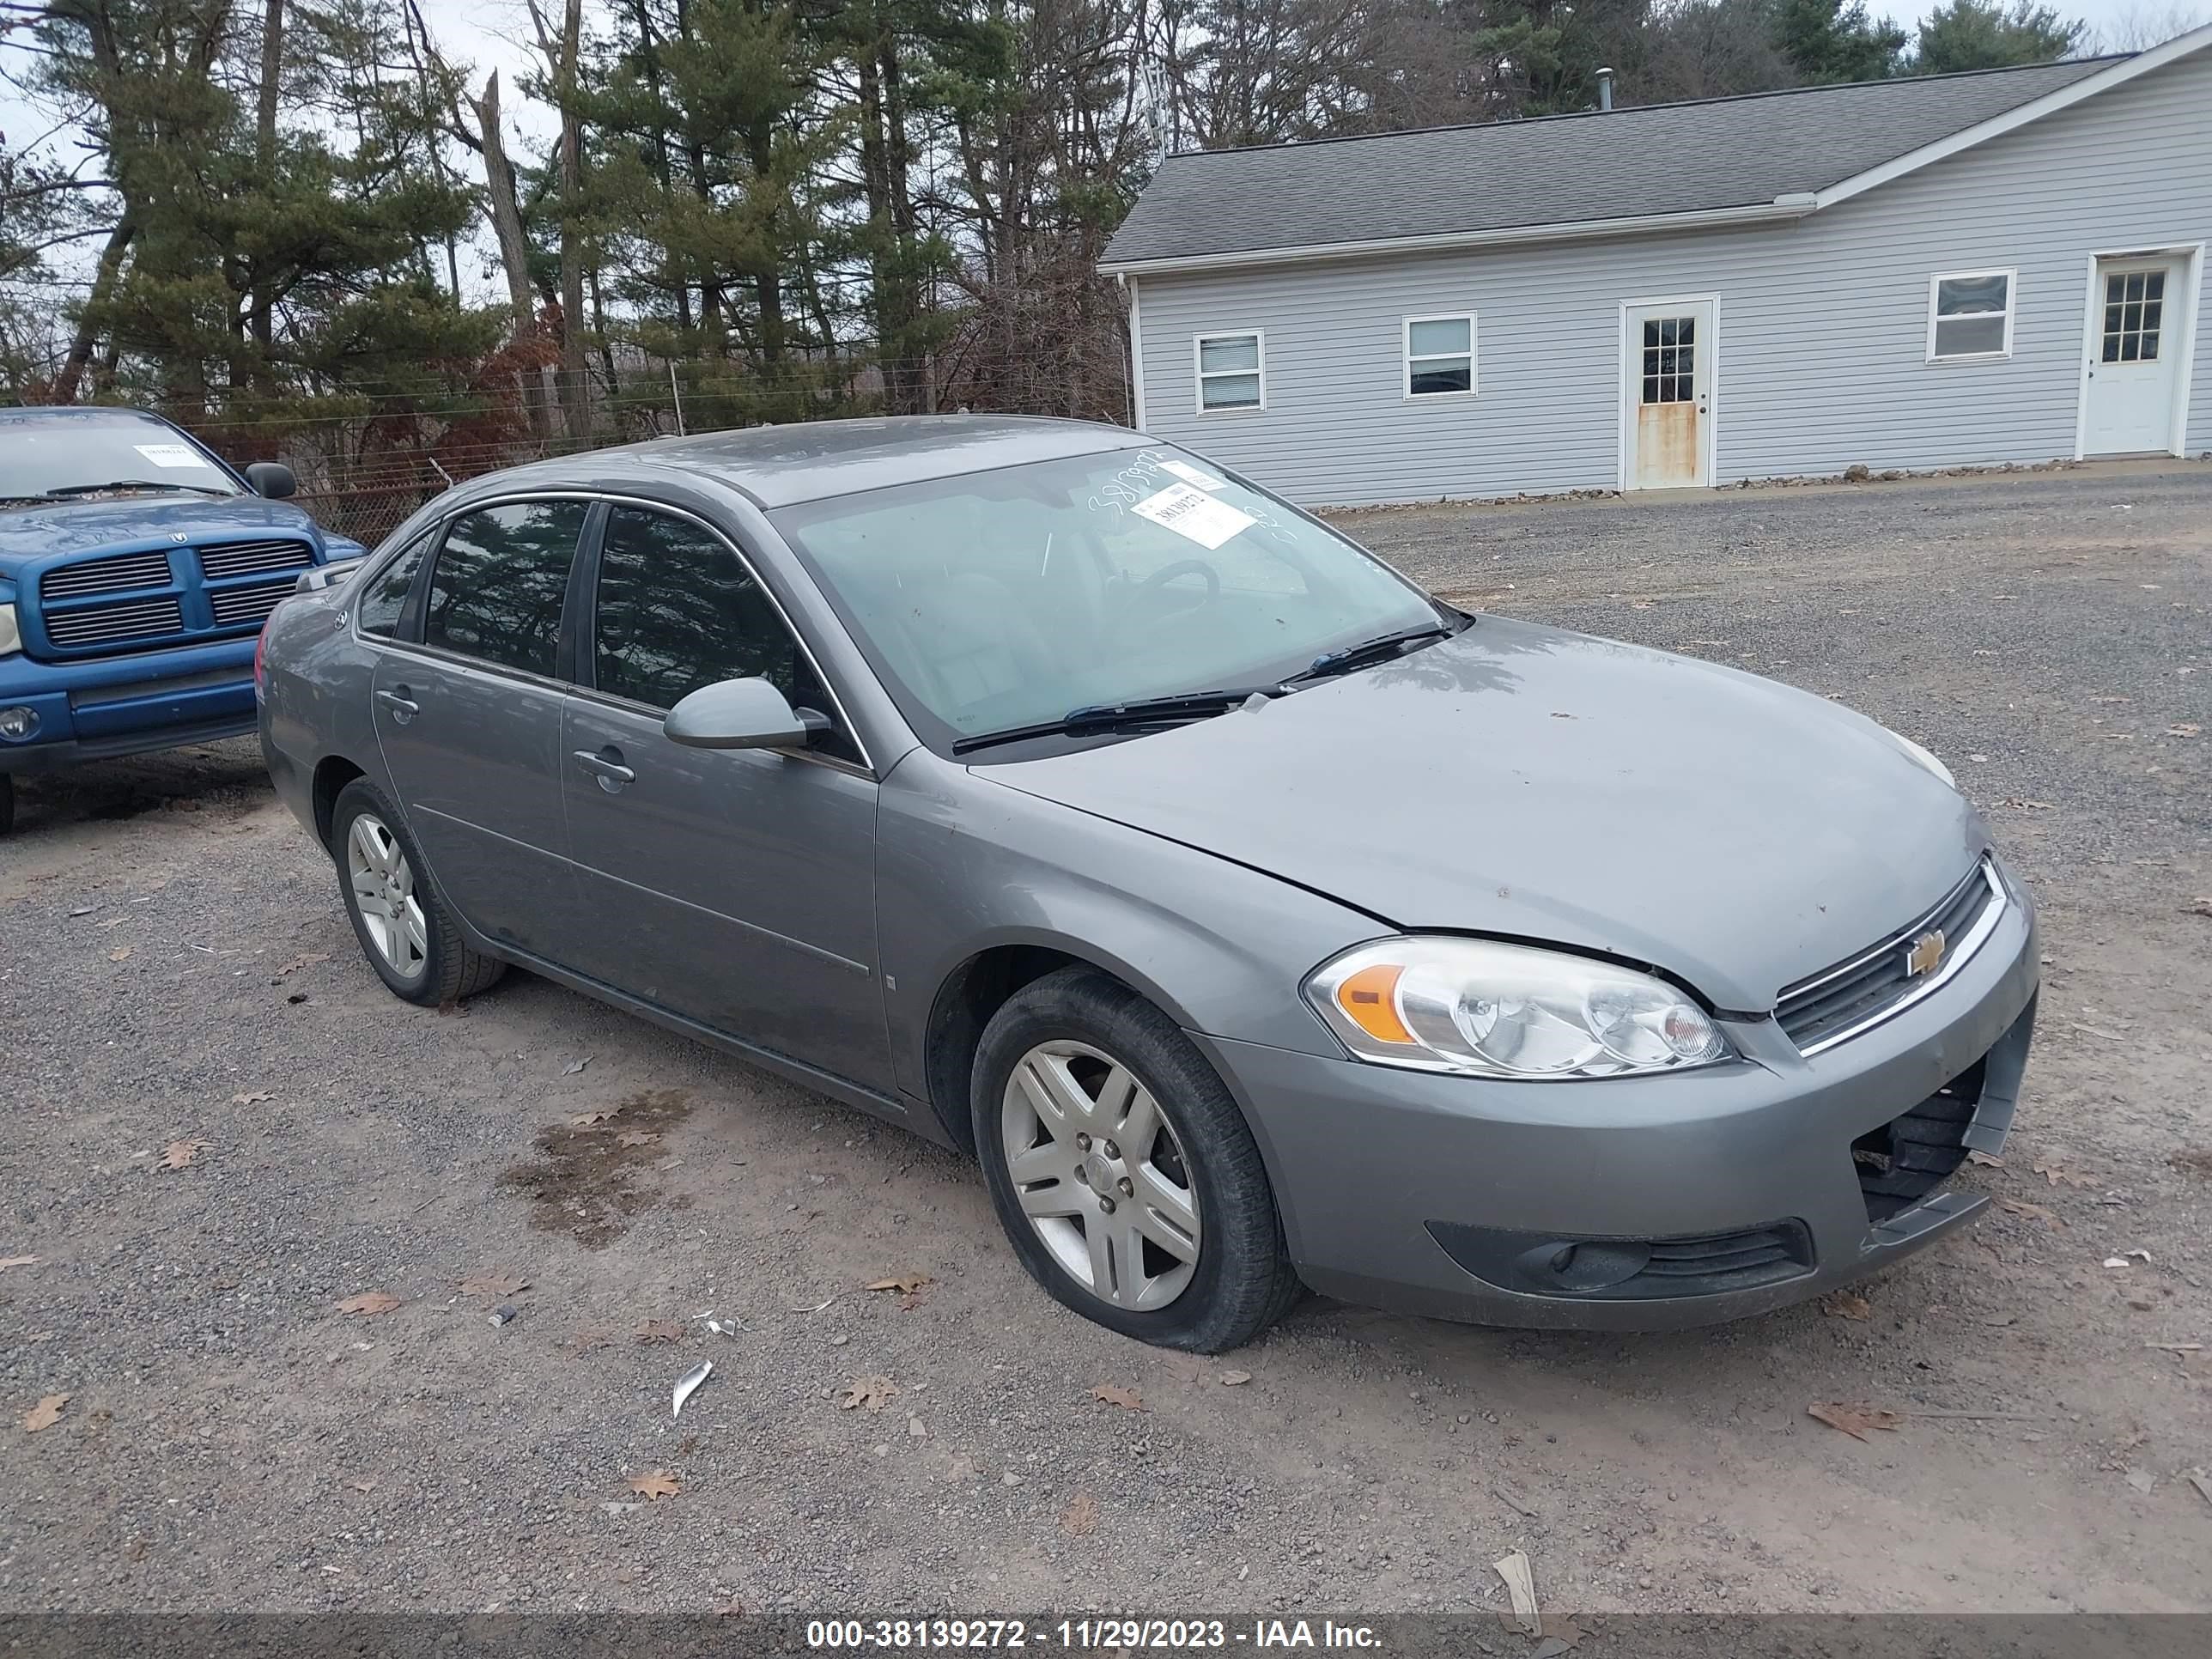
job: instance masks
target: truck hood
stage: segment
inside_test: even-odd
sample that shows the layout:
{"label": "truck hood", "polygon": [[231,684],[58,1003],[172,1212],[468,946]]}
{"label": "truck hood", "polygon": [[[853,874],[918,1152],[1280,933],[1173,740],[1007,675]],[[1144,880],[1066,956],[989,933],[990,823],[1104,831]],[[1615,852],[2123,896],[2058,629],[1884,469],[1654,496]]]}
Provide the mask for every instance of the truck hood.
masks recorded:
{"label": "truck hood", "polygon": [[309,514],[289,503],[251,495],[222,498],[166,495],[144,495],[0,510],[0,576],[15,576],[29,560],[177,538],[193,542],[220,537],[249,538],[264,534],[301,535],[318,542],[320,535]]}
{"label": "truck hood", "polygon": [[979,776],[1271,872],[1407,931],[1446,930],[1571,945],[1667,970],[1732,1012],[1769,1010],[1781,988],[1858,951],[1934,905],[1971,867],[1987,840],[1973,809],[1865,718],[1819,697],[1732,668],[1487,616],[1459,635],[1401,659],[1216,719],[1045,759],[975,767]]}

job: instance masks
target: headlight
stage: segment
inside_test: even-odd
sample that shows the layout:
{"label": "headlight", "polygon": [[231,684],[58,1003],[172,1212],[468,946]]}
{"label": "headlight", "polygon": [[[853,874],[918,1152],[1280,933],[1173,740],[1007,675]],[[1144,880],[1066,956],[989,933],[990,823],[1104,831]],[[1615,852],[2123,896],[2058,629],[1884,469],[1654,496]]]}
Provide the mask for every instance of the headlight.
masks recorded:
{"label": "headlight", "polygon": [[1904,753],[1937,777],[1948,787],[1956,789],[1956,780],[1948,768],[1930,751],[1922,745],[1884,726],[1883,732]]}
{"label": "headlight", "polygon": [[1393,939],[1358,947],[1330,961],[1308,978],[1304,994],[1333,1031],[1361,1059],[1419,1069],[1526,1080],[1617,1076],[1693,1067],[1731,1057],[1732,1049],[1711,1021],[1681,990],[1650,976],[1584,957],[1484,940],[1431,937]]}
{"label": "headlight", "polygon": [[0,657],[21,650],[21,641],[15,608],[13,604],[0,604]]}

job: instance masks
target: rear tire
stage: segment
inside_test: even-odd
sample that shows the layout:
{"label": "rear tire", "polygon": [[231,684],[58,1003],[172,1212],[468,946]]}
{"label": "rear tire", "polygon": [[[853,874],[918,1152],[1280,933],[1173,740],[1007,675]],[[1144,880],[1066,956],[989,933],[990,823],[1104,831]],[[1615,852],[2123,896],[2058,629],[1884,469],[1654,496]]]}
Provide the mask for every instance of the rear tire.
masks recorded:
{"label": "rear tire", "polygon": [[994,1206],[1018,1259],[1059,1302],[1102,1326],[1156,1346],[1215,1353],[1251,1342],[1300,1296],[1265,1168],[1241,1111],[1224,1084],[1172,1019],[1127,987],[1094,969],[1072,966],[1018,991],[985,1026],[974,1065],[971,1103],[975,1140]]}
{"label": "rear tire", "polygon": [[331,847],[346,909],[365,957],[393,994],[425,1007],[444,1006],[489,988],[505,973],[507,963],[470,949],[458,920],[443,901],[416,843],[394,809],[366,779],[356,779],[342,790],[332,806]]}

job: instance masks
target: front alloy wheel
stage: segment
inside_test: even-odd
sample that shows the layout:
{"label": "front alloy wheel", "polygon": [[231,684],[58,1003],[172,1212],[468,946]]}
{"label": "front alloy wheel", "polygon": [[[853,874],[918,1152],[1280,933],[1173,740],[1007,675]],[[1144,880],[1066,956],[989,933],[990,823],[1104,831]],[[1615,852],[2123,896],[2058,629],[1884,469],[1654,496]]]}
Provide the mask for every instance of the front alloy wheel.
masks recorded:
{"label": "front alloy wheel", "polygon": [[1008,1167],[1024,1214],[1060,1269],[1102,1302],[1135,1311],[1164,1308],[1188,1289],[1200,1258],[1202,1235],[1197,1198],[1182,1146],[1154,1096],[1127,1066],[1089,1043],[1062,1039],[1038,1044],[1018,1060],[1004,1091],[1001,1125]]}
{"label": "front alloy wheel", "polygon": [[1242,1110],[1215,1070],[1172,1018],[1125,984],[1093,968],[1070,965],[1018,989],[987,1023],[975,1053],[969,1107],[988,1186],[1006,1236],[1024,1267],[1062,1304],[1116,1332],[1160,1346],[1213,1353],[1250,1341],[1285,1311],[1299,1293],[1267,1173]]}

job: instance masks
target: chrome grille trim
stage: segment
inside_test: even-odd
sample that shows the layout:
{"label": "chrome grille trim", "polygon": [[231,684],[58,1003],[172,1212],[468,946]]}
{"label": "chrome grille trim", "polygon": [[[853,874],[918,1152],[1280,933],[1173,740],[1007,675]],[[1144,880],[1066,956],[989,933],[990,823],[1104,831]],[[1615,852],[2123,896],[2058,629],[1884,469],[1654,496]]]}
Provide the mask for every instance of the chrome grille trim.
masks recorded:
{"label": "chrome grille trim", "polygon": [[[1820,1054],[1877,1026],[1936,992],[1965,966],[1993,933],[2007,908],[2007,894],[1991,859],[1985,854],[1966,878],[1919,918],[1844,963],[1785,988],[1777,1001],[1774,1018],[1806,1057]],[[1808,1041],[1802,1033],[1818,1027],[1822,1015],[1807,1018],[1815,1004],[1854,977],[1877,975],[1885,958],[1900,958],[1919,935],[1942,919],[1961,929],[1953,937],[1947,927],[1947,951],[1936,972],[1919,978],[1900,977],[1888,988],[1894,992],[1836,1028],[1820,1030]],[[1869,990],[1885,988],[1875,979]]]}
{"label": "chrome grille trim", "polygon": [[297,577],[287,576],[272,582],[262,582],[210,590],[208,595],[214,620],[217,627],[264,622],[283,599],[295,592]]}
{"label": "chrome grille trim", "polygon": [[313,551],[305,542],[289,538],[266,538],[212,544],[196,549],[205,578],[211,581],[234,576],[281,571],[296,571],[308,568],[313,562]]}
{"label": "chrome grille trim", "polygon": [[149,640],[181,632],[184,624],[179,599],[173,595],[107,605],[45,615],[46,633],[53,644],[68,649]]}
{"label": "chrome grille trim", "polygon": [[42,603],[86,598],[105,593],[167,586],[173,579],[167,550],[155,549],[125,555],[89,559],[50,569],[40,578],[39,592]]}

